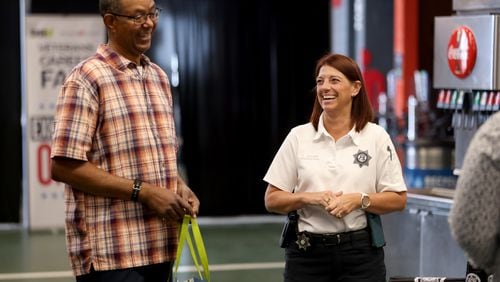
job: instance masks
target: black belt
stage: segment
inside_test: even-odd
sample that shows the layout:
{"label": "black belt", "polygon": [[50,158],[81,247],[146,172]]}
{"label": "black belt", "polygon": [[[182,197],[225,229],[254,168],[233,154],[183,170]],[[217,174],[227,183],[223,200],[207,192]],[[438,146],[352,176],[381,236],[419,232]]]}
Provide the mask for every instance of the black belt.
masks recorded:
{"label": "black belt", "polygon": [[299,237],[301,233],[305,236],[309,238],[309,242],[313,245],[317,245],[330,246],[339,245],[355,241],[368,240],[371,238],[369,232],[366,228],[360,230],[341,233],[329,234],[318,234],[312,233],[305,231],[299,233]]}

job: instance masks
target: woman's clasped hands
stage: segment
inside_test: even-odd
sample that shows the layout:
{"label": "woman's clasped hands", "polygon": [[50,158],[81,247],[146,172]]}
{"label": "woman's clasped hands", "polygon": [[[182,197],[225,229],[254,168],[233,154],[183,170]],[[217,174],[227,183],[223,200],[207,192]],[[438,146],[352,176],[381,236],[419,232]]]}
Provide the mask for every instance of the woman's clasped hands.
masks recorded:
{"label": "woman's clasped hands", "polygon": [[326,205],[324,205],[326,211],[332,215],[340,219],[359,207],[359,203],[360,199],[359,193],[353,193],[345,194],[341,191],[333,193],[333,192],[326,194],[330,196],[325,200]]}

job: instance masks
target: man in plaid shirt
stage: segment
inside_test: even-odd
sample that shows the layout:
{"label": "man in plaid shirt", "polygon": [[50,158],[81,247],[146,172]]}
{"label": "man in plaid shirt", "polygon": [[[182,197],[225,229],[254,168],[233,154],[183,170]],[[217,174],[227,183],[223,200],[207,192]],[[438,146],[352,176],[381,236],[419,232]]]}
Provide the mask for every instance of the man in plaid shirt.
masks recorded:
{"label": "man in plaid shirt", "polygon": [[52,178],[65,184],[66,242],[70,261],[77,281],[167,281],[171,272],[171,266],[176,254],[179,222],[186,213],[196,217],[199,209],[199,200],[178,174],[176,154],[178,150],[174,125],[172,96],[167,75],[143,53],[149,49],[160,11],[153,0],[100,0],[100,10],[108,35],[108,43],[100,45],[94,55],[78,64],[67,77],[58,96],[52,149]]}

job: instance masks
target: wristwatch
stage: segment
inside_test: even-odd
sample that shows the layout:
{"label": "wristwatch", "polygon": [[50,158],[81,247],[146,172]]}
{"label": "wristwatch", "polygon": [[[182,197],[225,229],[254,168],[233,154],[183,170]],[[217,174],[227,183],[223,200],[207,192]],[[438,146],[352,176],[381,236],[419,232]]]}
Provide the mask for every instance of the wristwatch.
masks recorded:
{"label": "wristwatch", "polygon": [[361,208],[362,210],[366,209],[371,205],[371,201],[369,195],[366,193],[361,193]]}

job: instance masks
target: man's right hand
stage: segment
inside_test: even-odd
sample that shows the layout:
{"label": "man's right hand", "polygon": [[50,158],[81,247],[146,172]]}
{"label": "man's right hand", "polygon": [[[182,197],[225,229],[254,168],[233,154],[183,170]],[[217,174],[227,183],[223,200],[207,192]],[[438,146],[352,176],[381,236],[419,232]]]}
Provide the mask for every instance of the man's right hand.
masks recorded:
{"label": "man's right hand", "polygon": [[150,184],[144,183],[140,194],[139,195],[139,200],[150,208],[157,213],[160,217],[170,221],[181,221],[185,214],[194,214],[193,208],[191,204],[176,193],[173,192],[164,188],[158,187]]}

